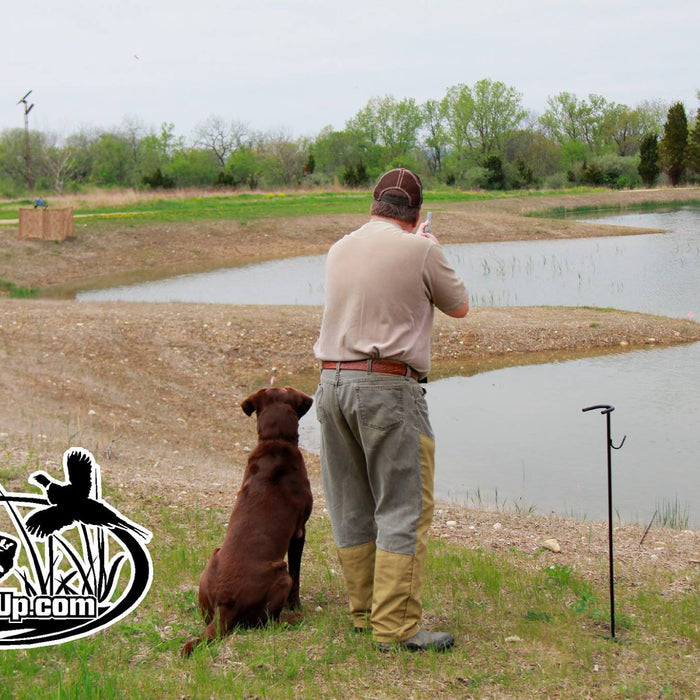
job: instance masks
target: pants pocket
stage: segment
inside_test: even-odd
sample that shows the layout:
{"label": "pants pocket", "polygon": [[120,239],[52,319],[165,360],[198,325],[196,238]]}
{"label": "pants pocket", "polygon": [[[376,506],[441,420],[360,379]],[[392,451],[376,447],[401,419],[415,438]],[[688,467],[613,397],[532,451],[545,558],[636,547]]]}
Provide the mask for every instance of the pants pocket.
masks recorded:
{"label": "pants pocket", "polygon": [[326,416],[323,405],[324,395],[324,389],[323,385],[319,383],[314,398],[314,403],[316,414],[317,419],[320,424],[326,423]]}
{"label": "pants pocket", "polygon": [[403,424],[405,416],[404,393],[404,386],[387,386],[373,385],[359,385],[355,386],[356,397],[360,420],[364,427],[382,431],[389,431]]}

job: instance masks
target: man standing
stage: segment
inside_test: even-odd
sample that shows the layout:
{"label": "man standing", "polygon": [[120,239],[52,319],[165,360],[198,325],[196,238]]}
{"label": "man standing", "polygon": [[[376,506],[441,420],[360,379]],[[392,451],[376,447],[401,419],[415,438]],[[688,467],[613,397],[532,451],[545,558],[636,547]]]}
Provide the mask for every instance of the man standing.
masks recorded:
{"label": "man standing", "polygon": [[350,609],[356,630],[371,629],[382,651],[396,646],[412,650],[447,649],[455,643],[451,634],[422,630],[422,585],[428,533],[433,513],[434,441],[422,384],[430,367],[430,338],[435,307],[453,317],[464,318],[470,309],[465,285],[446,260],[436,238],[429,232],[427,220],[418,227],[422,203],[422,183],[413,172],[399,167],[384,174],[375,187],[368,223],[333,244],[326,262],[325,302],[321,331],[313,350],[323,366],[315,403],[321,430],[321,460],[323,483],[337,550],[348,592]]}

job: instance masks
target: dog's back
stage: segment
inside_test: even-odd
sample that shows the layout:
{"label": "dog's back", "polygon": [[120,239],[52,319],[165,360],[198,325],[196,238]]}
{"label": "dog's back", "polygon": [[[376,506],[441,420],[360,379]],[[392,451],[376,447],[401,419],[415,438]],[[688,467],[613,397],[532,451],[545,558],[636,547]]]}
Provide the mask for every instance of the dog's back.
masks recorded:
{"label": "dog's back", "polygon": [[303,534],[304,526],[310,515],[313,501],[310,484],[302,455],[296,446],[281,440],[260,441],[251,454],[229,523],[225,540],[236,544],[233,557],[243,564],[255,553],[257,558],[282,559],[286,554],[290,540]]}

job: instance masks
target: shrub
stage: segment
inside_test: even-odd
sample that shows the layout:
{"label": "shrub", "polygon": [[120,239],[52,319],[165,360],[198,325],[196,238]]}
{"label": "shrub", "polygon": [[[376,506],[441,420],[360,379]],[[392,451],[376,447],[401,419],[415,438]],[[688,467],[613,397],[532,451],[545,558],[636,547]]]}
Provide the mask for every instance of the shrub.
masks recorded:
{"label": "shrub", "polygon": [[589,162],[584,162],[579,177],[581,183],[590,185],[611,187],[618,189],[635,187],[642,183],[638,170],[638,159],[634,157],[623,157],[612,154],[608,154],[599,157]]}
{"label": "shrub", "polygon": [[543,184],[543,188],[557,190],[566,188],[570,184],[567,177],[567,174],[563,172],[558,172],[544,178]]}
{"label": "shrub", "polygon": [[144,175],[142,179],[142,184],[153,189],[173,189],[175,186],[175,180],[171,176],[162,173],[162,172],[159,166],[151,175]]}
{"label": "shrub", "polygon": [[505,175],[501,158],[497,156],[491,156],[485,160],[486,180],[486,188],[490,190],[503,190],[506,188]]}
{"label": "shrub", "polygon": [[518,160],[516,167],[517,172],[517,176],[513,178],[513,188],[515,189],[530,188],[536,185],[536,181],[534,176],[533,169],[522,160]]}
{"label": "shrub", "polygon": [[488,172],[484,167],[475,166],[470,168],[463,174],[460,185],[468,189],[486,189],[488,186]]}
{"label": "shrub", "polygon": [[350,187],[360,187],[368,184],[370,179],[366,167],[362,161],[357,161],[359,162],[346,166],[343,172],[343,183]]}

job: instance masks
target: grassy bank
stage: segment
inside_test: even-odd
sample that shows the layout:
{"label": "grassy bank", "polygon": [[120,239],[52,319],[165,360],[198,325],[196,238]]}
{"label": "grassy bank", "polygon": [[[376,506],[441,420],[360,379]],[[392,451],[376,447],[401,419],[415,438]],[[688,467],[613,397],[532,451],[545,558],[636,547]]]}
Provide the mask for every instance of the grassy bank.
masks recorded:
{"label": "grassy bank", "polygon": [[[700,690],[697,663],[700,634],[697,613],[700,604],[697,571],[619,564],[616,642],[610,639],[605,565],[601,559],[593,568],[573,565],[544,549],[471,548],[438,539],[430,543],[424,614],[431,627],[453,631],[458,641],[455,649],[445,654],[378,653],[370,638],[351,631],[327,520],[319,514],[311,519],[302,574],[302,598],[307,618],[296,627],[277,626],[238,632],[184,660],[177,653],[182,640],[202,627],[195,603],[196,580],[212,548],[220,541],[228,515],[226,510],[201,507],[173,510],[170,504],[154,495],[130,516],[154,529],[152,552],[156,574],[150,595],[128,619],[92,637],[55,647],[0,653],[1,697],[14,698],[224,698],[405,698],[422,697],[555,698],[588,697],[603,698],[698,697]],[[588,533],[577,546],[596,549],[600,533]]]}
{"label": "grassy bank", "polygon": [[[68,206],[74,208],[74,215],[84,219],[114,218],[144,223],[209,220],[224,220],[251,221],[263,218],[276,218],[320,215],[365,213],[370,191],[347,190],[334,192],[314,191],[295,192],[247,193],[232,192],[227,194],[199,192],[167,193],[140,193],[96,192],[84,197],[72,196],[62,196],[52,200],[52,207]],[[479,193],[462,193],[451,190],[430,193],[431,201],[442,202],[477,201],[497,198],[502,195]],[[17,219],[19,208],[34,206],[29,200],[0,202],[0,220]]]}
{"label": "grassy bank", "polygon": [[623,201],[612,204],[580,206],[556,206],[541,210],[527,212],[526,217],[540,217],[571,218],[593,216],[615,215],[633,212],[642,213],[664,211],[671,211],[683,207],[700,207],[700,199],[689,198],[687,199],[671,199],[662,202],[654,201],[644,201],[629,203]]}
{"label": "grassy bank", "polygon": [[[363,190],[259,192],[238,192],[174,191],[144,192],[111,190],[95,191],[85,195],[62,195],[51,199],[51,207],[72,207],[75,216],[85,219],[113,219],[136,223],[189,222],[204,220],[234,220],[242,222],[258,220],[262,218],[279,218],[339,214],[366,214],[371,196],[371,189]],[[514,197],[532,199],[555,196],[579,195],[596,192],[590,188],[578,188],[553,192],[529,191],[505,192],[475,192],[445,188],[425,191],[423,198],[433,206],[450,204],[506,200]],[[35,206],[31,200],[9,200],[0,202],[0,222],[17,219],[19,208]]]}

